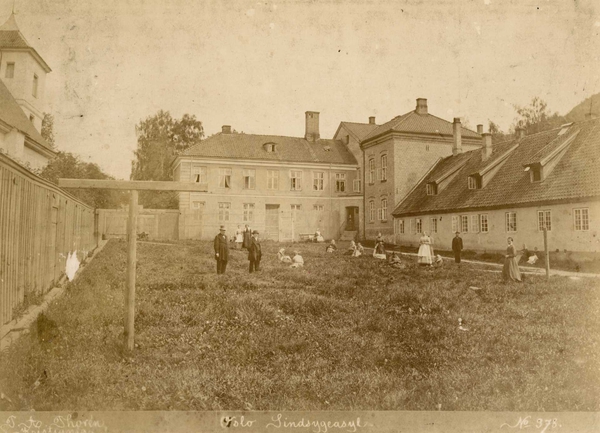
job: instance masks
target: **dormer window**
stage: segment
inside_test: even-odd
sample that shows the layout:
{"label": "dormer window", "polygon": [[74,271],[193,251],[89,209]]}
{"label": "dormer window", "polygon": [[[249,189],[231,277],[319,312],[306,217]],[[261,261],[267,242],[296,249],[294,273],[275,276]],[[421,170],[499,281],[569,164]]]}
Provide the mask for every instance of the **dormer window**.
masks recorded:
{"label": "dormer window", "polygon": [[471,189],[481,189],[481,183],[479,178],[475,176],[469,176],[468,179],[468,188]]}
{"label": "dormer window", "polygon": [[426,191],[427,195],[437,195],[437,185],[434,183],[427,183],[426,186]]}
{"label": "dormer window", "polygon": [[276,144],[274,143],[267,143],[263,145],[263,146],[266,152],[275,152],[276,150]]}
{"label": "dormer window", "polygon": [[532,168],[530,171],[531,175],[531,181],[534,182],[540,182],[542,179],[542,175],[540,166],[536,168]]}

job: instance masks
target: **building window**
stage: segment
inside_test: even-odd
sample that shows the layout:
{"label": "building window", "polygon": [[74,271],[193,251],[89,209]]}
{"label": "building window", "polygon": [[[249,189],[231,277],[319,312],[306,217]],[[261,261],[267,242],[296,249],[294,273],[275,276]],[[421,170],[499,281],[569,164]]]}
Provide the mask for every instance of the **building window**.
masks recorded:
{"label": "building window", "polygon": [[272,153],[270,152],[275,152],[276,148],[275,145],[276,147],[275,143],[266,143],[265,145],[264,143],[264,148],[266,151],[267,152]]}
{"label": "building window", "polygon": [[387,199],[382,199],[381,202],[381,211],[380,220],[385,221],[387,221]]}
{"label": "building window", "polygon": [[589,212],[588,208],[583,208],[579,209],[574,209],[575,227],[575,231],[585,231],[589,230]]}
{"label": "building window", "polygon": [[429,151],[430,150],[430,146],[428,143],[426,146],[426,151]]}
{"label": "building window", "polygon": [[35,117],[32,113],[32,115],[30,115],[29,120],[33,123],[35,119]]}
{"label": "building window", "polygon": [[207,183],[207,168],[203,166],[195,165],[197,164],[192,164],[191,171],[191,181],[196,183],[205,184]]}
{"label": "building window", "polygon": [[482,214],[479,216],[480,220],[480,231],[483,233],[487,233],[489,230],[488,219],[488,215],[486,214]]}
{"label": "building window", "polygon": [[404,234],[405,232],[404,220],[399,220],[398,225],[398,231],[400,234]]}
{"label": "building window", "polygon": [[478,184],[477,179],[473,176],[469,176],[468,179],[468,189],[478,189]]}
{"label": "building window", "polygon": [[301,190],[302,188],[302,171],[291,171],[290,174],[291,183],[290,186],[291,190]]}
{"label": "building window", "polygon": [[538,229],[539,231],[543,231],[545,227],[548,231],[551,231],[551,212],[550,210],[546,210],[544,211],[538,211]]}
{"label": "building window", "polygon": [[458,226],[458,216],[452,216],[452,233],[456,233],[457,232],[459,227]]}
{"label": "building window", "polygon": [[230,168],[220,168],[219,171],[219,187],[222,188],[231,188],[231,177],[232,169]]}
{"label": "building window", "polygon": [[472,215],[471,218],[471,232],[476,233],[480,232],[479,231],[479,215]]}
{"label": "building window", "polygon": [[204,202],[198,201],[192,201],[191,204],[191,209],[195,211],[193,215],[193,219],[197,221],[201,220],[202,218],[201,212],[199,212],[204,204]]}
{"label": "building window", "polygon": [[336,192],[344,192],[345,190],[345,177],[346,175],[342,173],[337,173],[335,174],[336,182]]}
{"label": "building window", "polygon": [[357,171],[357,178],[353,180],[353,191],[356,192],[361,192],[361,171],[359,168]]}
{"label": "building window", "polygon": [[542,179],[541,174],[541,170],[538,166],[538,168],[532,168],[531,171],[531,176],[532,182],[540,182]]}
{"label": "building window", "polygon": [[437,185],[434,183],[427,183],[426,186],[426,194],[429,195],[436,195],[437,193]]}
{"label": "building window", "polygon": [[387,179],[387,155],[382,155],[381,158],[381,181],[386,181]]}
{"label": "building window", "polygon": [[375,220],[375,203],[372,199],[370,202],[369,200],[369,218],[370,222],[374,222]]}
{"label": "building window", "polygon": [[437,233],[437,222],[438,222],[437,218],[431,218],[430,221],[430,231],[433,233]]}
{"label": "building window", "polygon": [[422,233],[422,220],[419,218],[417,218],[415,222],[416,222],[416,233]]}
{"label": "building window", "polygon": [[313,209],[314,211],[323,212],[324,210],[324,206],[322,205],[313,205]]}
{"label": "building window", "polygon": [[243,188],[246,189],[251,189],[251,190],[255,189],[255,185],[256,173],[255,169],[244,169],[243,172]]}
{"label": "building window", "polygon": [[461,231],[464,233],[468,233],[468,225],[469,221],[468,216],[464,215],[462,215],[461,218]]}
{"label": "building window", "polygon": [[267,173],[267,189],[274,190],[278,190],[279,171],[273,170],[268,170]]}
{"label": "building window", "polygon": [[505,215],[505,228],[506,232],[516,232],[517,230],[516,212],[506,212]]}
{"label": "building window", "polygon": [[255,204],[253,203],[244,203],[243,206],[243,221],[246,222],[253,222],[254,220],[254,212]]}
{"label": "building window", "polygon": [[317,191],[322,191],[324,188],[324,173],[322,172],[314,172],[313,175],[313,189]]}
{"label": "building window", "polygon": [[375,161],[374,159],[370,159],[369,162],[369,182],[370,184],[374,184],[375,178]]}
{"label": "building window", "polygon": [[37,98],[38,94],[38,76],[35,74],[34,73],[32,88],[32,95]]}
{"label": "building window", "polygon": [[14,78],[14,72],[15,64],[13,63],[7,63],[6,68],[5,74],[5,78]]}
{"label": "building window", "polygon": [[297,204],[292,204],[291,207],[291,215],[293,220],[295,220],[297,216],[298,212],[300,212],[301,208],[301,205]]}
{"label": "building window", "polygon": [[196,210],[197,210],[201,209],[203,202],[199,201],[192,201],[191,204],[191,209]]}
{"label": "building window", "polygon": [[224,222],[226,222],[230,220],[230,210],[231,204],[229,203],[224,202],[220,202],[218,203],[219,215],[219,221]]}

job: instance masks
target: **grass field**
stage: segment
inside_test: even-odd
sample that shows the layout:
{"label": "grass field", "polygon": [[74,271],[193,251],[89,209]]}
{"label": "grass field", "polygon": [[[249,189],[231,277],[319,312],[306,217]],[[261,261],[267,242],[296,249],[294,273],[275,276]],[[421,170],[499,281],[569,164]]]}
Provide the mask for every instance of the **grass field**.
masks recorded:
{"label": "grass field", "polygon": [[[0,389],[8,399],[0,400],[0,409],[7,410],[168,410],[409,410],[600,411],[600,297],[596,280],[553,277],[550,282],[530,275],[522,284],[503,284],[500,275],[464,264],[459,268],[449,261],[440,269],[423,269],[410,262],[405,270],[395,269],[370,257],[352,258],[341,254],[325,255],[323,245],[299,245],[306,262],[304,269],[291,269],[274,260],[279,244],[263,242],[264,256],[261,273],[248,275],[246,253],[234,250],[226,275],[217,276],[210,242],[191,242],[166,245],[138,244],[138,277],[135,352],[128,354],[122,350],[123,302],[127,244],[113,240],[67,289],[63,297],[51,305],[39,325],[1,355]],[[458,330],[458,318],[462,318],[468,331]],[[481,287],[477,293],[468,286]]]}

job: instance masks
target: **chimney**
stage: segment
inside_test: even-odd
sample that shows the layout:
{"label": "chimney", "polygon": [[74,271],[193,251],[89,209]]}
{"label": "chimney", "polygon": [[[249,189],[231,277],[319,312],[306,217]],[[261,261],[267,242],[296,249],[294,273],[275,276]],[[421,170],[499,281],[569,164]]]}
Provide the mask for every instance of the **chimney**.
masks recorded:
{"label": "chimney", "polygon": [[482,124],[478,124],[477,127],[477,133],[481,135],[482,133],[483,135],[483,126]]}
{"label": "chimney", "polygon": [[319,112],[307,111],[305,114],[305,139],[309,141],[315,141],[320,139],[319,128]]}
{"label": "chimney", "polygon": [[520,140],[520,139],[524,138],[526,134],[525,133],[525,129],[523,128],[516,128],[515,130],[516,138]]}
{"label": "chimney", "polygon": [[375,124],[375,118],[376,117],[373,116],[369,117],[369,124]]}
{"label": "chimney", "polygon": [[425,98],[418,98],[417,100],[417,104],[415,112],[420,115],[428,114],[427,99]]}
{"label": "chimney", "polygon": [[453,142],[452,155],[456,155],[462,152],[461,127],[461,123],[460,118],[454,118],[453,127]]}
{"label": "chimney", "polygon": [[490,133],[483,133],[482,136],[482,161],[486,160],[491,156],[492,152],[492,137]]}
{"label": "chimney", "polygon": [[231,134],[231,126],[229,125],[223,125],[222,128],[222,133],[225,134]]}

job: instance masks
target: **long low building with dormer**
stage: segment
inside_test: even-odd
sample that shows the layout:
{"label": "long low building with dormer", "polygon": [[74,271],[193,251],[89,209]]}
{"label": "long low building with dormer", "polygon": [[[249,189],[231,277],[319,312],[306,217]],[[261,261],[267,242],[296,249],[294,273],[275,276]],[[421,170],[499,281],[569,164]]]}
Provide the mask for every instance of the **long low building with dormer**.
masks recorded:
{"label": "long low building with dormer", "polygon": [[519,248],[524,245],[531,250],[544,250],[543,230],[547,230],[549,248],[553,251],[599,252],[600,247],[600,119],[591,119],[581,122],[566,124],[559,128],[526,136],[520,130],[515,139],[492,146],[491,136],[483,133],[481,149],[459,153],[438,160],[393,211],[395,243],[416,246],[423,231],[430,233],[434,240],[434,248],[449,250],[455,232],[460,232],[465,249],[490,252],[505,251],[507,237],[512,237]]}

